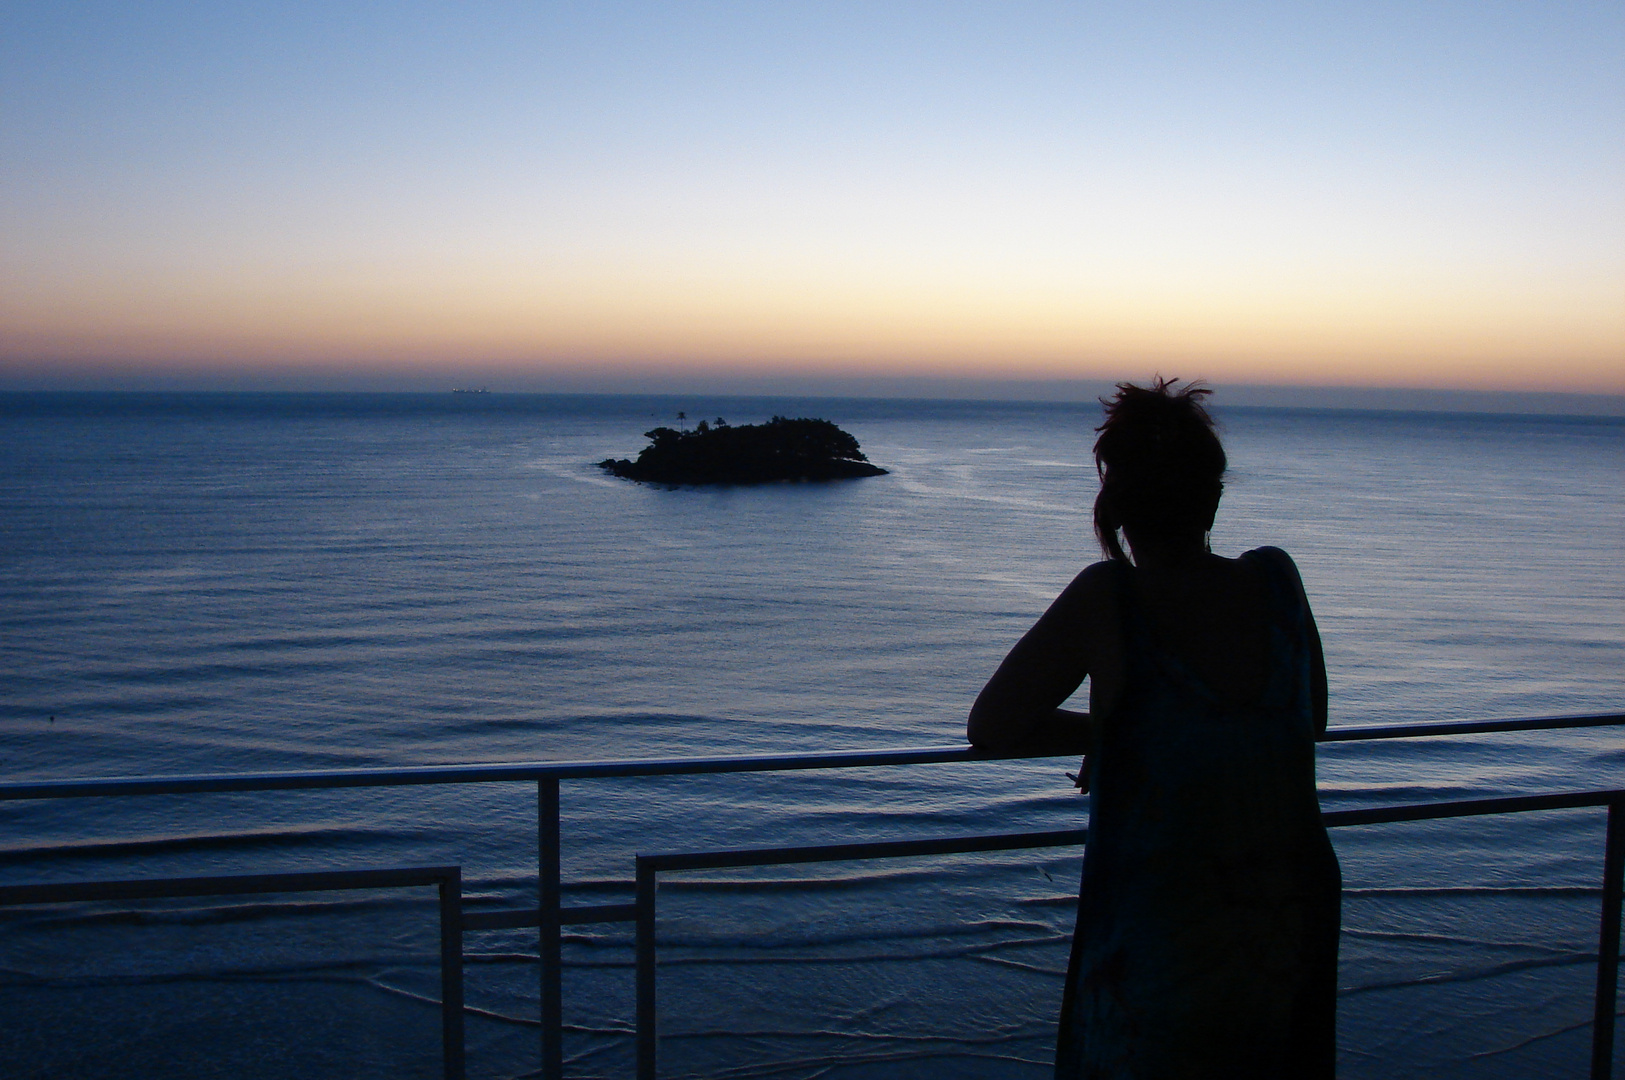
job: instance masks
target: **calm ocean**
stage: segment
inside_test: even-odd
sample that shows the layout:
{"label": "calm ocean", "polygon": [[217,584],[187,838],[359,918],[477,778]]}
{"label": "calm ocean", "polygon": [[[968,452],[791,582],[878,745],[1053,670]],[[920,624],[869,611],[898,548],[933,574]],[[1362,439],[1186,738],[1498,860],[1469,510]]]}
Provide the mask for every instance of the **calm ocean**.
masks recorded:
{"label": "calm ocean", "polygon": [[[1089,529],[1095,406],[894,401],[471,395],[4,395],[0,404],[0,780],[955,744],[971,699],[1007,649],[1096,550]],[[1625,419],[1231,409],[1218,410],[1233,467],[1213,544],[1223,554],[1274,543],[1297,557],[1325,640],[1335,725],[1625,710]],[[672,875],[661,897],[663,1072],[682,1077],[1046,1077],[1080,862],[1075,850]],[[438,1067],[433,905],[398,895],[326,895],[0,911],[0,1057],[8,1077],[434,1076]],[[1603,817],[1579,811],[1338,830],[1345,885],[1340,1048],[1342,1077],[1576,1077],[1587,1064]],[[535,790],[504,785],[0,803],[0,883],[364,866],[460,864],[478,906],[534,902]],[[1055,761],[568,783],[564,791],[566,900],[629,901],[632,853],[1080,827],[1088,810]],[[1319,777],[1325,808],[1625,785],[1625,737],[1599,730],[1324,746]],[[739,424],[783,414],[835,420],[891,475],[831,485],[669,490],[610,479],[591,463],[634,453],[679,411]],[[630,927],[569,927],[565,994],[571,1076],[620,1077],[631,1071]],[[469,937],[470,1076],[520,1076],[535,1068],[535,931]]]}

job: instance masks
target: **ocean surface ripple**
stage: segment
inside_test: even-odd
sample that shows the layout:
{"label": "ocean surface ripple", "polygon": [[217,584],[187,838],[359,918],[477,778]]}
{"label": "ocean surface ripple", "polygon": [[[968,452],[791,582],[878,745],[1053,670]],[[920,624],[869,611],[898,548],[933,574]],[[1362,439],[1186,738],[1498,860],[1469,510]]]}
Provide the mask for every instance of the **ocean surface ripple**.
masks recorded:
{"label": "ocean surface ripple", "polygon": [[[1004,652],[1095,552],[1089,526],[1093,408],[1077,405],[482,395],[9,395],[0,395],[0,722],[4,779],[745,753],[958,743],[968,703]],[[1213,544],[1223,554],[1275,543],[1299,560],[1326,644],[1335,725],[1625,710],[1625,421],[1602,419],[1233,409],[1220,412],[1233,467]],[[671,874],[661,884],[663,1074],[684,1077],[1047,1077],[1081,852],[1053,850]],[[435,903],[421,891],[62,905],[0,912],[0,1053],[10,1077],[437,1075]],[[1337,830],[1345,881],[1339,1074],[1346,1078],[1574,1076],[1587,1066],[1603,830],[1601,812],[1585,810]],[[0,883],[458,863],[474,911],[535,903],[535,793],[523,784],[0,803]],[[1088,807],[1062,776],[1075,762],[1035,762],[569,782],[564,789],[566,902],[628,903],[634,853],[1081,827]],[[1625,785],[1625,743],[1614,729],[1324,745],[1321,802],[1330,809]],[[744,423],[779,415],[831,418],[892,475],[842,484],[674,490],[608,479],[591,463],[629,454],[679,411]],[[631,927],[566,927],[566,1020],[570,1075],[615,1078],[631,1071]],[[519,1077],[536,1068],[535,931],[469,935],[470,1075]]]}

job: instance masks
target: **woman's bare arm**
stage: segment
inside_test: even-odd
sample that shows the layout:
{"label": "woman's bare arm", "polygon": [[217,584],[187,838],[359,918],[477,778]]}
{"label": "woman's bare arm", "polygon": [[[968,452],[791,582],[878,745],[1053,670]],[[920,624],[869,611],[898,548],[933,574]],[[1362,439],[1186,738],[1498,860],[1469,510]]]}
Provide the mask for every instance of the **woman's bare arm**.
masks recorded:
{"label": "woman's bare arm", "polygon": [[974,746],[993,753],[1044,752],[1067,754],[1087,752],[1089,741],[1088,714],[1063,710],[1058,707],[1075,692],[1090,671],[1091,646],[1105,583],[1099,564],[1080,573],[1010,652],[974,702],[967,726],[967,737]]}

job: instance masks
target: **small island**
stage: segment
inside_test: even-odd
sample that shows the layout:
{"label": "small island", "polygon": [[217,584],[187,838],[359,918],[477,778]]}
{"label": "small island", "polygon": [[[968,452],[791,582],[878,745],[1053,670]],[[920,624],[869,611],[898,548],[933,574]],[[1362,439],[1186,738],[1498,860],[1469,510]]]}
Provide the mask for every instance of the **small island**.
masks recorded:
{"label": "small island", "polygon": [[658,427],[644,434],[652,441],[635,459],[606,459],[598,464],[607,471],[621,478],[670,485],[728,484],[741,485],[788,481],[823,481],[883,475],[888,471],[867,461],[855,438],[828,420],[775,416],[765,424],[731,426],[719,417],[714,424],[701,420],[692,431]]}

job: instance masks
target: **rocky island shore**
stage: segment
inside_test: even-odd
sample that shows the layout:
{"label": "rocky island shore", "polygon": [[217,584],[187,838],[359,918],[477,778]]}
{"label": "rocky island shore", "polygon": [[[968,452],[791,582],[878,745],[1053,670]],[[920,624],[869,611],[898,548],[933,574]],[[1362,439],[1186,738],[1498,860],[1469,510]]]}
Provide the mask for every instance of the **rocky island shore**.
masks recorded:
{"label": "rocky island shore", "polygon": [[882,475],[888,471],[869,462],[853,436],[827,420],[776,416],[764,424],[731,426],[720,418],[713,424],[703,420],[691,431],[660,426],[644,434],[652,441],[635,459],[606,459],[598,464],[607,471],[621,478],[670,485],[728,484],[741,485],[788,481],[824,481]]}

